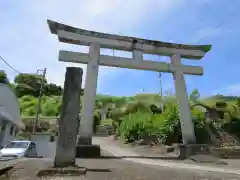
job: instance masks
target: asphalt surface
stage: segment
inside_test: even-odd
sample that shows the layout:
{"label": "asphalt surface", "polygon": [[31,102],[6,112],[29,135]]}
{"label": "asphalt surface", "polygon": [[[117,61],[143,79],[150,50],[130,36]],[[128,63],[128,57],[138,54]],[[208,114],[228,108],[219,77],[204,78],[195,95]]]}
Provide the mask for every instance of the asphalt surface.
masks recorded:
{"label": "asphalt surface", "polygon": [[[76,164],[82,167],[87,167],[87,174],[85,175],[85,179],[90,180],[240,180],[240,176],[235,174],[222,173],[201,171],[194,171],[177,169],[167,168],[156,166],[145,165],[134,163],[127,161],[119,159],[77,159]],[[31,159],[18,163],[9,173],[9,177],[4,180],[39,180],[42,179],[36,176],[38,170],[45,169],[52,166],[52,161],[48,158],[41,159]],[[56,178],[44,178],[47,179],[68,179],[79,180],[84,178],[79,177],[67,176],[63,176]],[[108,156],[110,155],[106,152],[102,152]]]}
{"label": "asphalt surface", "polygon": [[[169,167],[165,167],[150,165],[145,165],[128,161],[121,159],[109,158],[101,159],[77,159],[76,162],[79,166],[85,166],[88,170],[86,178],[90,180],[240,180],[240,175],[227,173],[213,172],[204,171],[191,169],[178,169]],[[39,138],[36,142],[38,150],[39,155],[43,155],[45,158],[41,160],[36,160],[32,159],[30,163],[21,164],[13,170],[17,174],[21,174],[25,177],[27,177],[27,173],[30,171],[34,172],[34,167],[38,168],[42,165],[37,164],[45,162],[43,161],[48,161],[47,164],[52,164],[52,160],[55,154],[56,142],[50,142],[45,138]],[[106,151],[102,151],[103,155],[109,157],[113,156]],[[75,177],[71,179],[82,179],[79,177]],[[29,177],[30,179],[34,177]]]}
{"label": "asphalt surface", "polygon": [[78,159],[77,161],[79,165],[86,167],[89,169],[86,176],[88,180],[147,180],[239,180],[240,176],[238,175],[222,173],[217,173],[202,171],[192,171],[186,170],[184,171],[180,169],[175,169],[167,168],[156,166],[145,165],[133,163],[127,161],[121,160],[106,159],[92,160],[82,159]]}

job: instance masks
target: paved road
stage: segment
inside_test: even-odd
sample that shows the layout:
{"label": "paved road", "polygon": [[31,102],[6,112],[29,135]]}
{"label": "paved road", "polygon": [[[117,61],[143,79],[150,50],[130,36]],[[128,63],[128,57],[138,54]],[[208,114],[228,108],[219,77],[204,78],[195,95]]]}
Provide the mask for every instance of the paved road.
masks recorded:
{"label": "paved road", "polygon": [[[86,178],[90,180],[138,180],[183,180],[240,180],[240,175],[235,173],[218,172],[216,171],[211,172],[206,170],[186,168],[178,168],[176,164],[172,168],[171,165],[166,166],[152,165],[146,165],[139,163],[129,161],[122,159],[110,158],[108,159],[77,159],[76,163],[81,166],[87,167],[89,170],[87,174]],[[55,142],[51,143],[45,138],[40,138],[36,141],[40,155],[44,155],[46,161],[52,160],[54,156],[55,152],[56,144]],[[24,173],[25,170],[32,171],[31,169],[34,169],[34,166],[39,167],[38,163],[44,163],[44,158],[43,161],[36,160],[32,160],[32,163],[25,163],[25,168],[21,168],[15,169],[15,174],[27,174],[27,172]],[[111,156],[107,151],[103,151],[104,155]],[[94,142],[104,143],[95,138]],[[104,145],[106,148],[107,146],[105,143]],[[73,179],[78,179],[77,177]]]}
{"label": "paved road", "polygon": [[80,159],[76,161],[82,166],[89,168],[86,178],[90,180],[148,180],[240,180],[240,176],[235,174],[222,173],[214,172],[200,171],[190,170],[174,169],[166,167],[153,166],[149,165],[144,165],[118,159],[104,159],[94,160]]}
{"label": "paved road", "polygon": [[[127,161],[119,159],[77,159],[76,162],[79,166],[85,166],[88,170],[85,179],[92,180],[240,180],[240,176],[235,174],[214,172],[185,170],[177,169],[155,166],[145,165],[134,163]],[[7,180],[30,180],[32,179],[37,180],[41,179],[35,176],[39,170],[51,166],[52,162],[48,158],[44,159],[31,159],[28,161],[18,163],[13,170],[10,171],[10,178]],[[80,177],[73,177],[69,178],[69,176],[61,179],[67,179],[80,180]],[[51,179],[56,179],[54,178],[48,178]]]}

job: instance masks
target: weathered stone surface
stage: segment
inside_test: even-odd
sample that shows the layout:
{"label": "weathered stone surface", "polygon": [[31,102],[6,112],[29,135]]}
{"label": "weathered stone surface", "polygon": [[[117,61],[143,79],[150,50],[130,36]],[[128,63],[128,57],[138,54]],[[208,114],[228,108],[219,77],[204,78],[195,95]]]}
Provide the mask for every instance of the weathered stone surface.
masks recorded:
{"label": "weathered stone surface", "polygon": [[78,122],[78,120],[77,119],[80,107],[80,96],[81,90],[82,74],[83,72],[81,68],[71,67],[67,67],[65,78],[64,89],[62,108],[61,115],[59,121],[59,131],[57,143],[56,153],[54,165],[56,167],[74,166],[75,164],[75,155],[77,136],[77,130],[76,126]]}
{"label": "weathered stone surface", "polygon": [[[169,43],[158,41],[151,40],[138,38],[134,37],[122,36],[111,34],[102,33],[93,31],[90,31],[82,29],[67,25],[63,24],[50,20],[48,20],[48,24],[51,31],[51,33],[56,34],[58,30],[62,30],[78,34],[90,36],[103,38],[110,39],[119,40],[123,40],[131,42],[134,44],[140,43],[141,44],[147,44],[152,45],[158,47],[172,48],[181,49],[196,50],[200,50],[206,52],[210,51],[211,47],[211,45],[189,45],[181,44]],[[65,39],[66,42],[69,43],[75,43],[71,41],[68,40],[70,39]],[[63,38],[62,41],[64,41],[65,40]]]}
{"label": "weathered stone surface", "polygon": [[92,136],[90,135],[86,136],[80,135],[78,141],[77,145],[91,145],[92,143]]}

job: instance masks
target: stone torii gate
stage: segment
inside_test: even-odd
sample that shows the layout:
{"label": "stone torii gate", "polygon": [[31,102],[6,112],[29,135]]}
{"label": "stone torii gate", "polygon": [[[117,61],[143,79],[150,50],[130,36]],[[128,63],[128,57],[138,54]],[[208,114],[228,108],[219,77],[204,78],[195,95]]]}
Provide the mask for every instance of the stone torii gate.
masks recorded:
{"label": "stone torii gate", "polygon": [[[82,111],[80,130],[80,139],[87,144],[91,144],[92,136],[93,114],[95,103],[99,65],[104,66],[116,67],[133,69],[146,70],[160,72],[172,73],[173,75],[176,91],[176,96],[178,101],[179,107],[181,125],[183,141],[184,144],[195,144],[196,140],[193,123],[191,117],[186,87],[184,78],[184,74],[197,75],[203,75],[203,68],[197,66],[181,65],[181,58],[200,60],[211,49],[211,45],[187,45],[161,42],[133,37],[122,36],[97,32],[77,28],[49,20],[48,23],[51,33],[57,35],[60,42],[80,45],[89,46],[89,53],[80,53],[61,50],[59,53],[59,61],[67,62],[82,63],[87,64],[87,68]],[[119,57],[100,54],[100,48],[106,48],[116,50],[128,51],[132,52],[132,58]],[[171,57],[171,63],[158,62],[143,59],[143,54],[153,54]]]}

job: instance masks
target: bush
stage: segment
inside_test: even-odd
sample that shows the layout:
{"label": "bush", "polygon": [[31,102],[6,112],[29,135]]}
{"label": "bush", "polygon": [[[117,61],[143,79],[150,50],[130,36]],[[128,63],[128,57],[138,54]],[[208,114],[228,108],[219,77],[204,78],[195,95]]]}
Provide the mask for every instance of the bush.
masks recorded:
{"label": "bush", "polygon": [[[142,139],[146,139],[150,138],[153,141],[157,141],[161,140],[162,144],[170,144],[182,141],[182,137],[181,128],[178,110],[178,106],[173,103],[169,103],[166,107],[162,114],[143,113],[139,111],[135,113],[129,114],[124,117],[122,122],[119,128],[120,137],[126,142],[132,142],[136,140]],[[193,115],[193,120],[198,143],[202,143],[209,139],[208,131],[205,127],[204,114],[199,111],[193,110],[192,117]]]}
{"label": "bush", "polygon": [[34,97],[29,95],[24,95],[26,96],[23,96],[19,99],[22,101],[31,101],[35,98]]}
{"label": "bush", "polygon": [[136,112],[137,113],[127,115],[123,120],[119,128],[120,135],[123,140],[127,142],[133,142],[134,140],[138,140],[145,137],[150,134],[148,133],[151,132],[151,114],[146,113]]}
{"label": "bush", "polygon": [[45,116],[54,116],[58,113],[58,109],[57,105],[52,103],[53,102],[48,101],[47,102],[43,104],[41,110],[42,108],[41,114]]}
{"label": "bush", "polygon": [[100,125],[101,121],[101,114],[98,112],[94,112],[94,117],[93,130],[94,135],[95,134],[97,130],[97,126]]}
{"label": "bush", "polygon": [[238,119],[232,119],[232,120],[223,124],[222,127],[225,131],[229,133],[238,136],[236,137],[240,139],[240,120]]}
{"label": "bush", "polygon": [[112,126],[113,126],[113,120],[111,119],[105,119],[103,120],[102,120],[100,124],[103,126],[105,125]]}
{"label": "bush", "polygon": [[[36,131],[39,132],[48,132],[50,129],[50,123],[47,121],[39,121],[39,125],[36,127]],[[32,132],[33,128],[33,124],[34,124],[32,120],[26,120],[24,121],[25,127],[25,128],[23,132]]]}
{"label": "bush", "polygon": [[150,109],[148,105],[146,105],[146,103],[138,101],[130,103],[129,103],[126,105],[124,114],[126,114],[126,115],[131,113],[142,112],[150,112]]}
{"label": "bush", "polygon": [[[42,96],[41,103],[40,115],[47,116],[55,116],[60,114],[61,106],[61,97],[55,96]],[[38,101],[38,99],[32,96],[26,95],[20,98],[19,97],[19,101],[21,109],[21,114],[25,116],[33,116],[36,114],[36,110]]]}
{"label": "bush", "polygon": [[125,116],[120,126],[120,135],[123,140],[127,142],[131,142],[135,140],[150,138],[153,138],[153,140],[160,139],[165,143],[173,142],[178,140],[181,135],[180,126],[177,108],[176,106],[168,106],[162,114],[155,114],[149,113],[147,112],[143,113],[139,111],[135,113]]}
{"label": "bush", "polygon": [[25,114],[23,115],[30,116],[34,116],[36,113],[36,107],[32,106],[26,109],[25,110]]}
{"label": "bush", "polygon": [[209,132],[207,128],[205,116],[205,114],[201,111],[197,109],[192,109],[192,118],[194,125],[195,132],[196,136],[196,139],[197,143],[202,144],[208,143],[211,142],[211,138]]}

